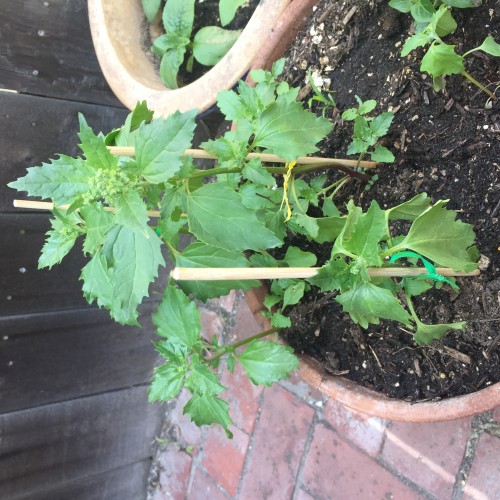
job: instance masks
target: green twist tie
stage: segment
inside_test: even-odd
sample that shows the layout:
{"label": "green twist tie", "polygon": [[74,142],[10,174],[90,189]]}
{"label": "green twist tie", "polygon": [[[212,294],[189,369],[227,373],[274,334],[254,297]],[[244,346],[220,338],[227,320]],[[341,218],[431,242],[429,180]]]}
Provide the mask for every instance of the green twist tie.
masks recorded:
{"label": "green twist tie", "polygon": [[455,291],[459,291],[459,287],[454,283],[442,275],[438,273],[435,266],[429,261],[419,254],[415,252],[411,251],[405,251],[396,253],[391,257],[389,262],[392,263],[401,258],[415,258],[421,260],[428,274],[424,274],[413,277],[415,279],[429,279],[436,282],[441,282],[449,284]]}

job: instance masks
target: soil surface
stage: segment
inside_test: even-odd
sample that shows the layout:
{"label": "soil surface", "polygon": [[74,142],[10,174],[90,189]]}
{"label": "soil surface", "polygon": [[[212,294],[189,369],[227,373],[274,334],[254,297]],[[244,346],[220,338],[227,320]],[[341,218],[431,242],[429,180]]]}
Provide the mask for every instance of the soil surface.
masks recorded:
{"label": "soil surface", "polygon": [[[295,327],[284,334],[297,351],[307,353],[322,361],[326,370],[333,374],[340,374],[390,396],[413,401],[448,397],[476,391],[500,380],[500,243],[498,222],[500,215],[500,105],[460,76],[448,76],[445,92],[435,93],[430,78],[419,71],[421,50],[404,59],[400,57],[401,46],[412,29],[411,18],[390,8],[385,0],[325,0],[320,2],[314,14],[289,51],[285,79],[296,86],[305,86],[301,94],[306,101],[313,94],[305,83],[308,69],[323,79],[324,86],[333,90],[337,108],[326,113],[335,123],[335,131],[321,147],[321,156],[344,157],[352,136],[352,122],[343,122],[340,117],[342,111],[355,105],[355,94],[364,100],[375,99],[379,104],[375,113],[391,110],[395,113],[393,124],[383,143],[395,154],[396,163],[378,168],[379,179],[368,192],[358,181],[351,181],[336,201],[340,208],[351,198],[366,209],[374,198],[385,209],[426,191],[433,200],[449,199],[448,208],[458,211],[460,220],[473,224],[481,254],[480,277],[457,279],[462,291],[456,295],[449,287],[430,291],[414,300],[421,320],[429,324],[468,320],[466,332],[450,331],[443,340],[428,346],[416,346],[410,332],[397,323],[386,320],[365,330],[354,324],[334,300],[324,300],[312,291],[304,303],[290,312]],[[480,8],[452,11],[459,28],[444,41],[458,45],[459,54],[478,46],[489,33],[500,42],[500,2],[486,0]],[[466,59],[466,70],[491,90],[500,84],[499,60],[476,52]],[[324,258],[328,258],[331,248],[323,248]]]}
{"label": "soil surface", "polygon": [[[197,0],[195,7],[195,17],[193,27],[191,41],[200,29],[207,26],[213,26],[222,27],[220,22],[219,11],[219,0]],[[222,28],[229,30],[235,30],[244,29],[258,5],[260,0],[249,0],[237,10],[235,17],[231,23]],[[188,53],[179,71],[178,78],[178,83],[180,87],[184,86],[198,79],[211,69],[211,67],[203,65],[194,60],[192,72],[186,71],[186,63],[189,55]],[[145,38],[143,42],[144,48],[148,53],[155,38],[164,33],[163,26],[156,23],[150,27],[149,23],[144,18]],[[156,66],[159,72],[160,59],[152,53],[150,55]]]}

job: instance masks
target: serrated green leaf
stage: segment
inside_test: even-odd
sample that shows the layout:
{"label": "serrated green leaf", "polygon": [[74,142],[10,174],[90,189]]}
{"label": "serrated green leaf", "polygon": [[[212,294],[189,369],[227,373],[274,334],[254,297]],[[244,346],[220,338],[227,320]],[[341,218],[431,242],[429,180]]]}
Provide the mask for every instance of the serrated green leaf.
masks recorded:
{"label": "serrated green leaf", "polygon": [[424,47],[429,44],[431,40],[429,36],[426,32],[421,32],[415,34],[407,39],[404,44],[401,52],[401,56],[404,57],[406,56],[414,50],[419,47]]}
{"label": "serrated green leaf", "polygon": [[242,171],[243,176],[254,183],[266,186],[276,186],[276,180],[273,175],[266,170],[262,164],[261,160],[258,158],[253,158],[247,162]]}
{"label": "serrated green leaf", "polygon": [[190,38],[193,26],[195,11],[195,0],[168,0],[165,5],[162,16],[163,23],[166,33],[174,34],[180,37]]}
{"label": "serrated green leaf", "polygon": [[319,117],[312,113],[303,109],[301,104],[295,101],[290,102],[282,95],[266,109],[262,113],[257,120],[255,133],[254,146],[265,148],[266,152],[275,154],[289,161],[293,161],[298,157],[317,152],[316,144],[332,131],[333,126],[329,120]]}
{"label": "serrated green leaf", "polygon": [[448,9],[446,5],[441,5],[438,10],[433,16],[431,23],[433,27],[435,32],[439,37],[443,37],[455,31],[457,27],[457,24],[452,15],[450,10]]}
{"label": "serrated green leaf", "polygon": [[238,8],[245,4],[246,0],[219,0],[219,14],[222,27],[227,25],[227,24],[231,23],[235,16],[236,12]]}
{"label": "serrated green leaf", "polygon": [[368,114],[376,108],[377,102],[374,100],[368,100],[359,105],[358,109],[358,113],[362,115],[364,115]]}
{"label": "serrated green leaf", "polygon": [[364,328],[368,328],[368,324],[379,324],[381,318],[394,320],[403,323],[406,327],[411,327],[411,317],[392,293],[385,288],[381,288],[370,283],[362,283],[356,287],[341,294],[335,298],[343,307],[344,312],[348,312],[353,321]]}
{"label": "serrated green leaf", "polygon": [[116,224],[120,224],[128,227],[134,230],[147,234],[147,223],[149,219],[147,212],[147,208],[141,196],[135,190],[129,190],[123,193],[122,193],[114,200],[115,210],[115,215],[114,219]]}
{"label": "serrated green leaf", "polygon": [[50,164],[44,163],[40,166],[27,168],[28,174],[8,184],[9,187],[21,191],[25,191],[31,196],[40,197],[43,199],[51,199],[57,204],[71,203],[77,197],[89,190],[89,179],[94,175],[94,171],[85,161],[80,158],[75,159],[62,155],[57,159],[51,160]]}
{"label": "serrated green leaf", "polygon": [[359,113],[357,108],[349,108],[342,113],[342,119],[347,121],[351,121],[355,120],[356,117],[359,116]]}
{"label": "serrated green leaf", "polygon": [[302,298],[304,294],[305,290],[305,283],[302,281],[298,283],[290,286],[286,289],[284,293],[282,311],[288,306],[297,304]]}
{"label": "serrated green leaf", "polygon": [[186,387],[190,390],[191,393],[200,395],[201,396],[210,396],[218,394],[224,391],[227,388],[220,384],[217,375],[208,368],[208,367],[197,362],[192,362],[191,367],[191,372],[185,382]]}
{"label": "serrated green leaf", "polygon": [[214,26],[208,26],[200,29],[196,34],[193,41],[193,53],[196,60],[200,63],[207,66],[213,66],[219,62],[232,47],[240,35],[242,30],[227,30]]}
{"label": "serrated green leaf", "polygon": [[183,154],[191,145],[195,127],[196,110],[192,110],[182,113],[176,112],[165,119],[158,119],[149,124],[141,125],[136,141],[136,162],[139,170],[145,179],[155,184],[166,182],[177,174],[183,163]]}
{"label": "serrated green leaf", "polygon": [[46,233],[47,238],[43,246],[41,254],[39,258],[38,265],[38,269],[47,268],[51,268],[55,265],[60,263],[73,247],[78,236],[80,235],[78,231],[70,226],[66,226],[57,219],[52,219],[51,222],[52,229]]}
{"label": "serrated green leaf", "polygon": [[375,149],[371,154],[371,160],[374,161],[384,163],[391,163],[395,161],[395,158],[392,152],[387,149],[386,147],[379,145],[377,145]]}
{"label": "serrated green leaf", "polygon": [[[83,267],[80,279],[84,281],[82,288],[85,297],[89,303],[92,303],[95,299],[100,307],[105,307],[109,309],[113,306],[113,286],[111,282],[106,259],[101,250],[98,250],[89,262]],[[130,323],[135,323],[133,318]]]}
{"label": "serrated green leaf", "polygon": [[229,431],[228,426],[233,423],[229,415],[229,406],[227,402],[215,396],[202,396],[194,394],[185,406],[184,409],[184,414],[188,414],[193,422],[199,426],[203,425],[218,424],[223,427],[228,437],[232,439],[232,433]]}
{"label": "serrated green leaf", "polygon": [[300,228],[302,228],[306,235],[310,236],[313,239],[317,238],[319,231],[319,227],[317,219],[313,217],[310,217],[304,214],[300,213],[295,213],[292,219],[289,223],[293,221]]}
{"label": "serrated green leaf", "polygon": [[290,267],[312,267],[316,265],[317,259],[316,255],[310,252],[306,252],[297,247],[293,246],[289,246],[283,259]]}
{"label": "serrated green leaf", "polygon": [[153,323],[157,326],[159,335],[167,338],[187,347],[191,347],[199,341],[199,334],[201,330],[199,315],[196,304],[192,301],[180,290],[170,285],[166,287],[161,303],[157,310],[153,315]]}
{"label": "serrated green leaf", "polygon": [[84,154],[89,165],[96,169],[100,168],[105,169],[111,169],[116,167],[118,163],[118,159],[110,153],[106,146],[104,136],[100,135],[95,135],[91,128],[88,125],[83,115],[80,112],[78,115],[80,127],[78,135],[81,141],[80,147]]}
{"label": "serrated green leaf", "polygon": [[[235,251],[230,251],[204,244],[199,241],[188,246],[179,254],[175,254],[176,265],[180,267],[201,268],[249,267],[249,263],[243,254]],[[205,301],[211,298],[227,295],[231,290],[236,289],[247,290],[259,286],[259,282],[255,280],[208,281],[195,280],[197,281],[180,281],[179,285],[185,293],[190,293],[201,301]]]}
{"label": "serrated green leaf", "polygon": [[356,282],[357,278],[351,274],[349,265],[343,260],[337,258],[329,261],[319,270],[315,276],[306,279],[307,282],[320,288],[322,292],[326,292],[338,290],[343,291],[354,285]]}
{"label": "serrated green leaf", "polygon": [[167,401],[172,399],[179,393],[183,386],[184,380],[184,369],[172,363],[168,363],[156,368],[151,385],[148,390],[148,398],[149,402],[162,401]]}
{"label": "serrated green leaf", "polygon": [[229,250],[237,250],[241,251],[249,249],[256,250],[272,248],[283,244],[272,232],[259,222],[254,211],[248,209],[244,206],[242,196],[223,184],[209,183],[189,195],[187,201],[189,226],[192,233],[200,240],[210,245]]}
{"label": "serrated green leaf", "polygon": [[430,208],[431,202],[426,193],[419,193],[410,200],[391,208],[386,209],[385,213],[387,220],[402,220],[413,221],[424,212]]}
{"label": "serrated green leaf", "polygon": [[442,43],[434,42],[429,48],[427,52],[422,59],[421,63],[420,70],[428,73],[436,78],[446,75],[459,74],[464,71],[463,58],[455,53],[455,45],[449,45]]}
{"label": "serrated green leaf", "polygon": [[171,89],[178,89],[177,77],[179,69],[184,59],[186,51],[186,45],[181,45],[167,50],[163,55],[160,64],[160,76],[164,84]]}
{"label": "serrated green leaf", "polygon": [[161,1],[162,0],[141,0],[144,12],[147,18],[150,22],[153,22],[160,9]]}
{"label": "serrated green leaf", "polygon": [[483,42],[480,46],[464,54],[464,57],[473,52],[479,50],[491,55],[495,57],[500,57],[500,43],[499,45],[490,34]]}
{"label": "serrated green leaf", "polygon": [[467,250],[474,242],[475,236],[471,225],[456,220],[456,212],[445,208],[447,201],[439,201],[416,219],[413,223],[407,235],[398,247],[412,250],[426,257],[442,266],[449,267],[457,271],[469,272],[477,269],[477,264],[470,260]]}
{"label": "serrated green leaf", "polygon": [[271,324],[273,327],[280,328],[289,328],[292,326],[291,321],[289,318],[278,312],[272,314],[271,318]]}
{"label": "serrated green leaf", "polygon": [[403,280],[403,287],[406,293],[411,297],[420,295],[424,293],[433,287],[433,283],[428,280],[420,279],[416,279],[412,277],[404,277]]}
{"label": "serrated green leaf", "polygon": [[430,23],[432,19],[432,15],[434,14],[435,10],[431,1],[432,0],[415,0],[415,1],[411,8],[411,12],[412,16],[417,23]]}
{"label": "serrated green leaf", "polygon": [[217,105],[228,121],[237,121],[243,118],[246,118],[248,114],[248,110],[241,99],[235,91],[229,90],[218,92],[217,97]]}
{"label": "serrated green leaf", "polygon": [[265,341],[253,340],[238,358],[249,378],[255,384],[269,386],[278,381],[288,377],[289,372],[298,369],[298,359],[293,353],[292,348],[274,343],[270,341]]}
{"label": "serrated green leaf", "polygon": [[456,330],[460,330],[464,331],[467,325],[467,322],[461,322],[446,324],[441,324],[433,325],[425,324],[417,320],[417,329],[415,333],[413,338],[416,343],[420,345],[429,344],[434,340],[438,340],[444,337],[444,336],[450,329]]}
{"label": "serrated green leaf", "polygon": [[369,122],[369,126],[371,133],[377,137],[377,138],[382,137],[386,135],[392,123],[394,117],[394,113],[390,112],[384,112],[374,118],[373,120]]}

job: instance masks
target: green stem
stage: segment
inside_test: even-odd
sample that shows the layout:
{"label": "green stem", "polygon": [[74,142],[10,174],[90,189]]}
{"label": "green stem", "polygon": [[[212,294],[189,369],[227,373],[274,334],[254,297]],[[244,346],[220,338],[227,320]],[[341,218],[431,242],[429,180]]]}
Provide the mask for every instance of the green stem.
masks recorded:
{"label": "green stem", "polygon": [[207,361],[213,362],[215,360],[219,358],[225,354],[231,351],[231,352],[240,347],[255,340],[265,337],[274,333],[278,332],[280,329],[276,327],[273,327],[260,333],[244,339],[233,344],[223,346],[223,350]]}
{"label": "green stem", "polygon": [[461,74],[477,87],[489,95],[491,99],[496,100],[496,97],[494,93],[493,93],[482,84],[474,78],[468,73],[464,70]]}
{"label": "green stem", "polygon": [[414,308],[413,303],[409,294],[405,292],[405,294],[409,310],[417,325],[421,322],[420,321]]}
{"label": "green stem", "polygon": [[302,214],[306,215],[306,213],[303,209],[296,193],[294,179],[295,179],[294,175],[292,175],[291,180],[291,189],[292,195],[299,209],[302,213]]}
{"label": "green stem", "polygon": [[404,250],[406,247],[400,245],[396,245],[396,246],[390,248],[378,255],[383,259],[401,250]]}

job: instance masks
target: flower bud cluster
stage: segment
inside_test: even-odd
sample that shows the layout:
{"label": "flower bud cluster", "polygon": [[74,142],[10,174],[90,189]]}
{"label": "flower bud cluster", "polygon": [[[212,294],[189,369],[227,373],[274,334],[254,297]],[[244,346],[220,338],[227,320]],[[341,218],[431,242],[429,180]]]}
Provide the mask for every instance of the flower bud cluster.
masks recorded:
{"label": "flower bud cluster", "polygon": [[124,171],[118,167],[114,169],[97,169],[95,175],[88,181],[89,189],[83,196],[83,200],[86,204],[98,201],[103,201],[108,204],[111,204],[113,199],[129,188],[133,187],[130,179]]}

